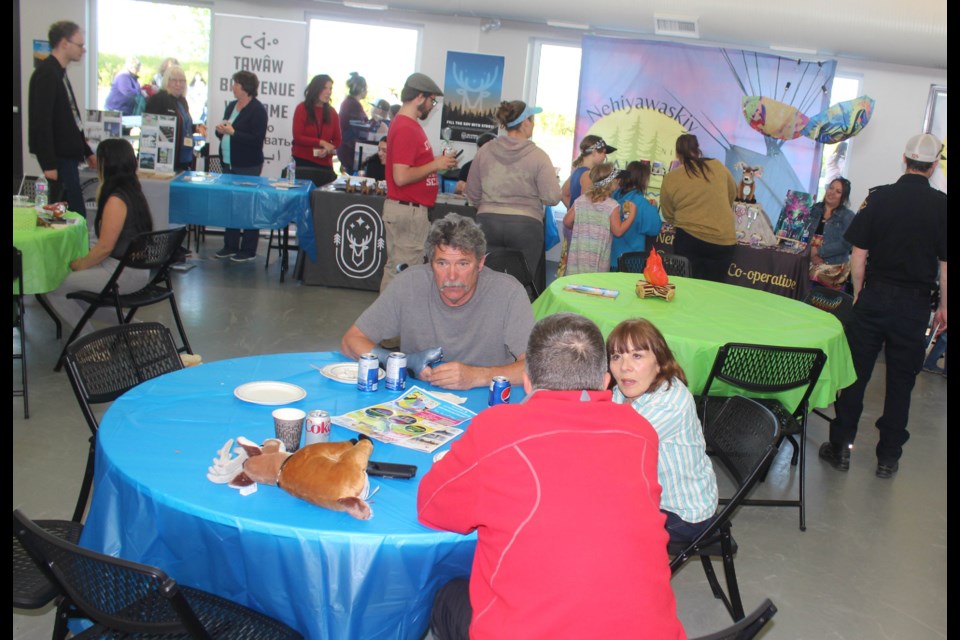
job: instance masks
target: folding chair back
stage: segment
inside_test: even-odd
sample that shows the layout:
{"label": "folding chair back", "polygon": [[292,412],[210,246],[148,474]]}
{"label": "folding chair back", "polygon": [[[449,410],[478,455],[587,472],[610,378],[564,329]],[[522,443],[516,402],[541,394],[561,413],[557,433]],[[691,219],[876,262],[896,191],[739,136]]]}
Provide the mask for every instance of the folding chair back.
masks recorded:
{"label": "folding chair back", "polygon": [[36,176],[23,175],[22,177],[18,191],[18,195],[25,196],[31,203],[34,201],[36,194],[36,182],[39,178]]}
{"label": "folding chair back", "polygon": [[531,301],[535,300],[540,294],[536,286],[531,272],[522,252],[516,249],[500,248],[489,251],[483,264],[492,270],[509,274],[519,281],[525,288]]}
{"label": "folding chair back", "polygon": [[668,253],[661,253],[664,269],[668,275],[683,277],[692,277],[692,268],[689,259],[684,256]]}
{"label": "folding chair back", "polygon": [[[669,566],[674,574],[690,557],[699,555],[706,575],[715,596],[721,599],[735,621],[741,619],[744,615],[734,568],[733,555],[737,547],[730,533],[731,517],[765,472],[773,458],[780,435],[777,418],[765,407],[756,401],[740,396],[732,396],[725,404],[715,419],[703,427],[706,444],[737,484],[734,494],[715,517],[714,523],[691,543],[670,543],[667,550],[675,557]],[[723,593],[710,561],[710,556],[721,556],[723,561],[728,593]]]}
{"label": "folding chair back", "polygon": [[774,413],[780,424],[780,439],[788,438],[793,448],[791,465],[799,465],[798,500],[753,500],[743,503],[760,506],[795,506],[799,508],[800,529],[805,531],[805,507],[804,503],[805,479],[805,438],[809,397],[815,387],[826,361],[826,356],[821,349],[736,343],[728,343],[720,348],[702,393],[698,407],[703,423],[707,426],[726,399],[708,396],[715,379],[749,392],[760,394],[768,394],[804,388],[804,394],[792,410],[775,399],[758,399]]}
{"label": "folding chair back", "polygon": [[617,271],[625,273],[642,273],[648,256],[647,252],[627,252],[618,257]]}
{"label": "folding chair back", "polygon": [[97,624],[99,635],[138,634],[200,638],[212,638],[212,632],[223,638],[301,638],[299,634],[278,622],[237,604],[198,590],[181,587],[160,569],[123,560],[85,549],[49,534],[18,511],[14,511],[14,533],[32,555],[48,567],[73,607]]}
{"label": "folding chair back", "polygon": [[814,348],[788,347],[740,343],[727,343],[720,348],[703,390],[705,400],[715,379],[748,391],[762,394],[777,393],[806,386],[803,397],[793,410],[788,410],[790,415],[799,416],[806,413],[806,405],[826,362],[826,356],[822,350]]}
{"label": "folding chair back", "polygon": [[84,417],[91,432],[87,465],[73,519],[80,522],[85,509],[94,474],[95,440],[98,424],[92,405],[111,402],[140,383],[166,373],[182,369],[183,365],[169,329],[160,323],[136,323],[120,325],[101,330],[68,345],[64,354],[68,377]]}
{"label": "folding chair back", "polygon": [[[68,347],[81,333],[83,328],[98,308],[108,306],[115,307],[119,324],[129,323],[139,308],[168,300],[183,344],[180,351],[192,352],[176,303],[170,273],[172,265],[178,258],[178,250],[183,243],[187,233],[186,226],[166,230],[142,233],[132,240],[119,264],[110,279],[101,291],[77,291],[68,294],[67,298],[80,300],[88,304],[88,308],[67,340]],[[147,286],[138,291],[120,295],[118,281],[123,271],[128,268],[151,270],[154,274]],[[66,350],[65,346],[55,368],[58,372],[62,366]],[[123,309],[129,309],[127,315],[123,316]]]}
{"label": "folding chair back", "polygon": [[854,300],[852,296],[845,292],[821,286],[813,286],[803,302],[835,316],[845,328],[852,318]]}
{"label": "folding chair back", "polygon": [[223,168],[222,157],[219,155],[207,155],[205,159],[205,172],[223,174]]}

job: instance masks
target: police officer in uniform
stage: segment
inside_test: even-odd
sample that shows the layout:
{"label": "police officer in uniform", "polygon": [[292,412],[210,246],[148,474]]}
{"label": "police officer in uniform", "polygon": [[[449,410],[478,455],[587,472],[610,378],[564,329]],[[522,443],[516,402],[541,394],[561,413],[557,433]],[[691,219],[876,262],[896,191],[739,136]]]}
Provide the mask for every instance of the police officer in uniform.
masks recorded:
{"label": "police officer in uniform", "polygon": [[932,134],[920,134],[909,139],[904,152],[905,172],[895,184],[872,188],[844,236],[853,246],[851,265],[855,303],[853,320],[846,329],[857,377],[856,383],[841,392],[836,404],[836,417],[831,424],[829,441],[820,446],[819,456],[836,469],[846,472],[863,407],[864,394],[880,349],[885,349],[886,385],[883,413],[876,423],[879,433],[876,476],[889,479],[898,469],[903,444],[910,438],[907,428],[911,392],[924,359],[925,335],[930,315],[931,296],[939,272],[940,298],[933,322],[942,331],[947,329],[947,195],[929,186],[929,179],[938,168],[944,145]]}

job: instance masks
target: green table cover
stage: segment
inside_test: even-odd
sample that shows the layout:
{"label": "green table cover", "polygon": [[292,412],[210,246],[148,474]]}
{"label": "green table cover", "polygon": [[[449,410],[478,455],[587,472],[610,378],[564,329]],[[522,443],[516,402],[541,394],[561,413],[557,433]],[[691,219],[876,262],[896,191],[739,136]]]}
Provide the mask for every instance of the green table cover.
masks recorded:
{"label": "green table cover", "polygon": [[[841,324],[830,314],[798,301],[754,289],[694,279],[671,277],[670,282],[676,285],[675,297],[669,302],[660,298],[638,298],[634,292],[639,274],[617,273],[598,273],[563,277],[554,281],[533,305],[536,320],[560,312],[575,312],[594,320],[606,337],[623,319],[642,317],[651,321],[663,334],[686,374],[691,392],[701,393],[720,345],[733,342],[799,347],[817,347],[829,357],[810,400],[812,407],[826,407],[834,401],[837,391],[853,383],[856,378],[848,345]],[[568,283],[620,291],[615,299],[563,290]],[[802,390],[772,394],[792,410],[802,396]],[[744,393],[713,384],[711,394]]]}
{"label": "green table cover", "polygon": [[[36,226],[36,211],[32,208],[15,208],[13,210],[13,245],[23,253],[24,294],[43,294],[57,289],[70,272],[69,264],[73,260],[87,254],[89,250],[88,230],[86,220],[78,214],[70,212],[65,213],[66,218],[79,221],[74,224],[40,227]],[[14,293],[18,289],[14,281]]]}

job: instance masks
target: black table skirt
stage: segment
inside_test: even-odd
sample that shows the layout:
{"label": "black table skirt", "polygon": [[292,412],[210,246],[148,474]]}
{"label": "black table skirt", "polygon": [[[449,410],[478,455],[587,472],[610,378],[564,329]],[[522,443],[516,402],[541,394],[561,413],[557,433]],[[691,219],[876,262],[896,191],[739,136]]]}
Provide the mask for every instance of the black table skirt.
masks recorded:
{"label": "black table skirt", "polygon": [[[311,205],[317,249],[317,262],[312,261],[302,252],[298,252],[298,262],[295,272],[303,284],[379,291],[386,256],[382,211],[385,197],[320,190],[314,190],[311,195]],[[439,203],[430,212],[429,218],[432,222],[452,211],[475,219],[476,210],[470,206]]]}
{"label": "black table skirt", "polygon": [[[754,247],[747,245],[737,244],[732,262],[727,270],[724,282],[766,291],[794,299],[803,300],[809,291],[808,269],[809,265],[809,255],[805,252],[797,254],[777,250],[770,247]],[[673,253],[674,234],[672,230],[658,234],[654,243],[658,250]]]}

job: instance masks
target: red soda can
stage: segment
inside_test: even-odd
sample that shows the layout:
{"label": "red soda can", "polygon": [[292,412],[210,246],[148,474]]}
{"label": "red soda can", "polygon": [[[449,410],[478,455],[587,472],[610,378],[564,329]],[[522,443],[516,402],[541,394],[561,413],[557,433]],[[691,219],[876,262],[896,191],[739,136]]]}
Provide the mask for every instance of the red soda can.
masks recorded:
{"label": "red soda can", "polygon": [[501,376],[494,376],[489,387],[489,397],[488,404],[491,406],[498,404],[505,404],[510,402],[510,394],[511,384],[508,378]]}
{"label": "red soda can", "polygon": [[331,419],[328,411],[322,410],[313,410],[308,413],[305,424],[305,445],[308,445],[323,442],[329,442],[330,438],[331,424]]}

